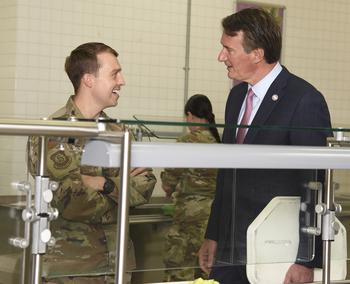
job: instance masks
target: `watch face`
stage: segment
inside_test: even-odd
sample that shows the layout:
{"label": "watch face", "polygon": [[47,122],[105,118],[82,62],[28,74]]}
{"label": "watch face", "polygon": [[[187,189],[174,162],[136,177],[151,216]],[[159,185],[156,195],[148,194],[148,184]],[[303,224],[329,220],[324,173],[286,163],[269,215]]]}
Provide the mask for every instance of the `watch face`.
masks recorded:
{"label": "watch face", "polygon": [[102,194],[109,194],[114,191],[115,184],[111,179],[107,178],[105,178],[106,180],[104,184]]}

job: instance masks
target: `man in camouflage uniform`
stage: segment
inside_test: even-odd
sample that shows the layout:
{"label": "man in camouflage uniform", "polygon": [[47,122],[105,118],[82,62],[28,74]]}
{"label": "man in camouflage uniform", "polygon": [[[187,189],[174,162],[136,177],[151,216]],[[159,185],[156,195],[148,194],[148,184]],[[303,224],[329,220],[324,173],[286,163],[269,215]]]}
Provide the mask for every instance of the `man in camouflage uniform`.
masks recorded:
{"label": "man in camouflage uniform", "polygon": [[[80,164],[82,149],[86,141],[82,139],[69,138],[59,141],[53,138],[48,141],[47,166],[48,174],[51,179],[59,182],[59,189],[55,191],[52,206],[58,208],[60,215],[57,221],[51,222],[51,228],[56,239],[56,245],[48,249],[48,253],[43,258],[43,275],[45,283],[114,283],[116,222],[117,218],[117,207],[119,187],[119,169],[84,166]],[[66,105],[51,116],[52,119],[67,119],[71,117],[90,119],[95,119],[99,117],[107,117],[103,110],[108,107],[116,106],[119,96],[119,91],[125,83],[117,57],[118,53],[113,49],[102,43],[86,43],[74,49],[66,60],[65,69],[74,87],[75,95],[70,97]],[[129,201],[131,207],[148,202],[153,190],[156,180],[151,169],[136,168],[130,173]],[[30,137],[28,143],[28,166],[31,173],[35,176],[38,163],[38,137]],[[135,262],[133,246],[129,240],[127,270],[135,268]],[[123,127],[109,122],[107,130],[122,131]],[[127,278],[130,283],[131,274]]]}
{"label": "man in camouflage uniform", "polygon": [[[167,195],[173,197],[175,209],[174,211],[173,222],[168,232],[164,258],[164,263],[167,269],[165,273],[166,277],[165,281],[177,281],[192,280],[198,277],[208,278],[198,267],[197,253],[202,243],[205,230],[207,225],[207,221],[215,191],[217,169],[173,169],[165,169],[161,174],[162,186]],[[194,143],[215,143],[217,142],[209,130],[201,127],[193,127],[191,132],[177,139],[177,142]]]}

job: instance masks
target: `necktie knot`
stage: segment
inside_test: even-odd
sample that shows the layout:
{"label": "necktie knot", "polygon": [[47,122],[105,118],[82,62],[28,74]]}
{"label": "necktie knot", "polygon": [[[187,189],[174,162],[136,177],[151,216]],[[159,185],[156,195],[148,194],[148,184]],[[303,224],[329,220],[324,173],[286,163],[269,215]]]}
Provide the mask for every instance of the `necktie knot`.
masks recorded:
{"label": "necktie knot", "polygon": [[[251,87],[248,91],[246,99],[245,110],[242,119],[240,123],[241,127],[243,125],[248,125],[253,107],[253,101],[254,93]],[[244,140],[247,130],[247,128],[240,127],[237,132],[237,135],[236,140],[237,144],[242,144]]]}

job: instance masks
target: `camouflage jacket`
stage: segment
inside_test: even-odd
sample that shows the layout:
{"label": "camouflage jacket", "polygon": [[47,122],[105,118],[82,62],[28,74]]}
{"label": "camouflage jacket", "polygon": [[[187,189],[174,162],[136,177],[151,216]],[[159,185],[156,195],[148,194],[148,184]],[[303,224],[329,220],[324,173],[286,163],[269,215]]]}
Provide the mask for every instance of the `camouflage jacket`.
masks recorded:
{"label": "camouflage jacket", "polygon": [[[60,216],[59,220],[52,222],[53,236],[57,235],[57,245],[51,249],[46,257],[47,262],[53,262],[46,270],[44,264],[44,274],[53,275],[73,275],[69,272],[77,274],[81,271],[90,271],[99,273],[112,268],[114,259],[116,226],[109,226],[117,221],[117,195],[105,195],[95,189],[85,186],[82,182],[81,175],[100,176],[107,176],[115,182],[117,193],[119,186],[119,169],[84,166],[80,164],[82,150],[87,139],[75,138],[59,139],[53,138],[48,141],[47,168],[49,178],[59,182],[59,188],[54,193],[54,197],[51,204],[59,210]],[[130,206],[140,205],[148,202],[157,180],[153,174],[148,175],[140,175],[130,178],[129,195],[129,202]],[[38,164],[38,137],[33,136],[28,139],[28,167],[30,172],[34,177]],[[49,117],[53,119],[65,119],[69,117],[84,118],[71,97],[65,106]],[[67,259],[81,261],[78,268],[67,264],[60,272],[57,266],[63,261],[70,263]],[[124,126],[109,123],[106,130],[124,130]],[[134,266],[133,256],[129,256],[129,268]],[[100,116],[107,117],[105,113],[101,112]],[[86,263],[85,267],[82,262]]]}
{"label": "camouflage jacket", "polygon": [[[216,185],[216,181],[217,169],[193,168],[168,168],[161,172],[161,176],[162,184],[171,188],[173,192],[172,197],[174,198],[175,208],[175,212],[174,219],[176,220],[184,219],[184,221],[191,221],[188,215],[192,215],[193,219],[203,219],[207,218],[210,211],[210,205],[214,197]],[[189,143],[218,143],[212,135],[209,130],[198,130],[184,135],[178,138],[176,142]],[[195,206],[199,210],[199,204],[203,205],[204,209],[207,213],[203,214],[199,212],[196,218],[192,212]]]}

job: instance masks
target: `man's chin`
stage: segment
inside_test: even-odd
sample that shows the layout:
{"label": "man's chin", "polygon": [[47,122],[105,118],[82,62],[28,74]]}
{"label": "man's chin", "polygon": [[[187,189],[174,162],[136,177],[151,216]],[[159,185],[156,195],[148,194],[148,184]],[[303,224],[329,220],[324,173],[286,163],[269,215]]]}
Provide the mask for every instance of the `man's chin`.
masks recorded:
{"label": "man's chin", "polygon": [[106,105],[105,109],[108,108],[116,107],[118,104],[117,100],[116,102],[110,103],[107,107]]}
{"label": "man's chin", "polygon": [[114,107],[118,105],[118,103],[119,97],[114,100],[113,105]]}
{"label": "man's chin", "polygon": [[233,80],[241,80],[236,78],[238,77],[237,74],[233,74],[235,73],[229,71],[227,74],[228,78],[229,78]]}
{"label": "man's chin", "polygon": [[228,78],[229,78],[233,80],[237,80],[235,76],[231,76],[233,75],[229,73],[227,74]]}

